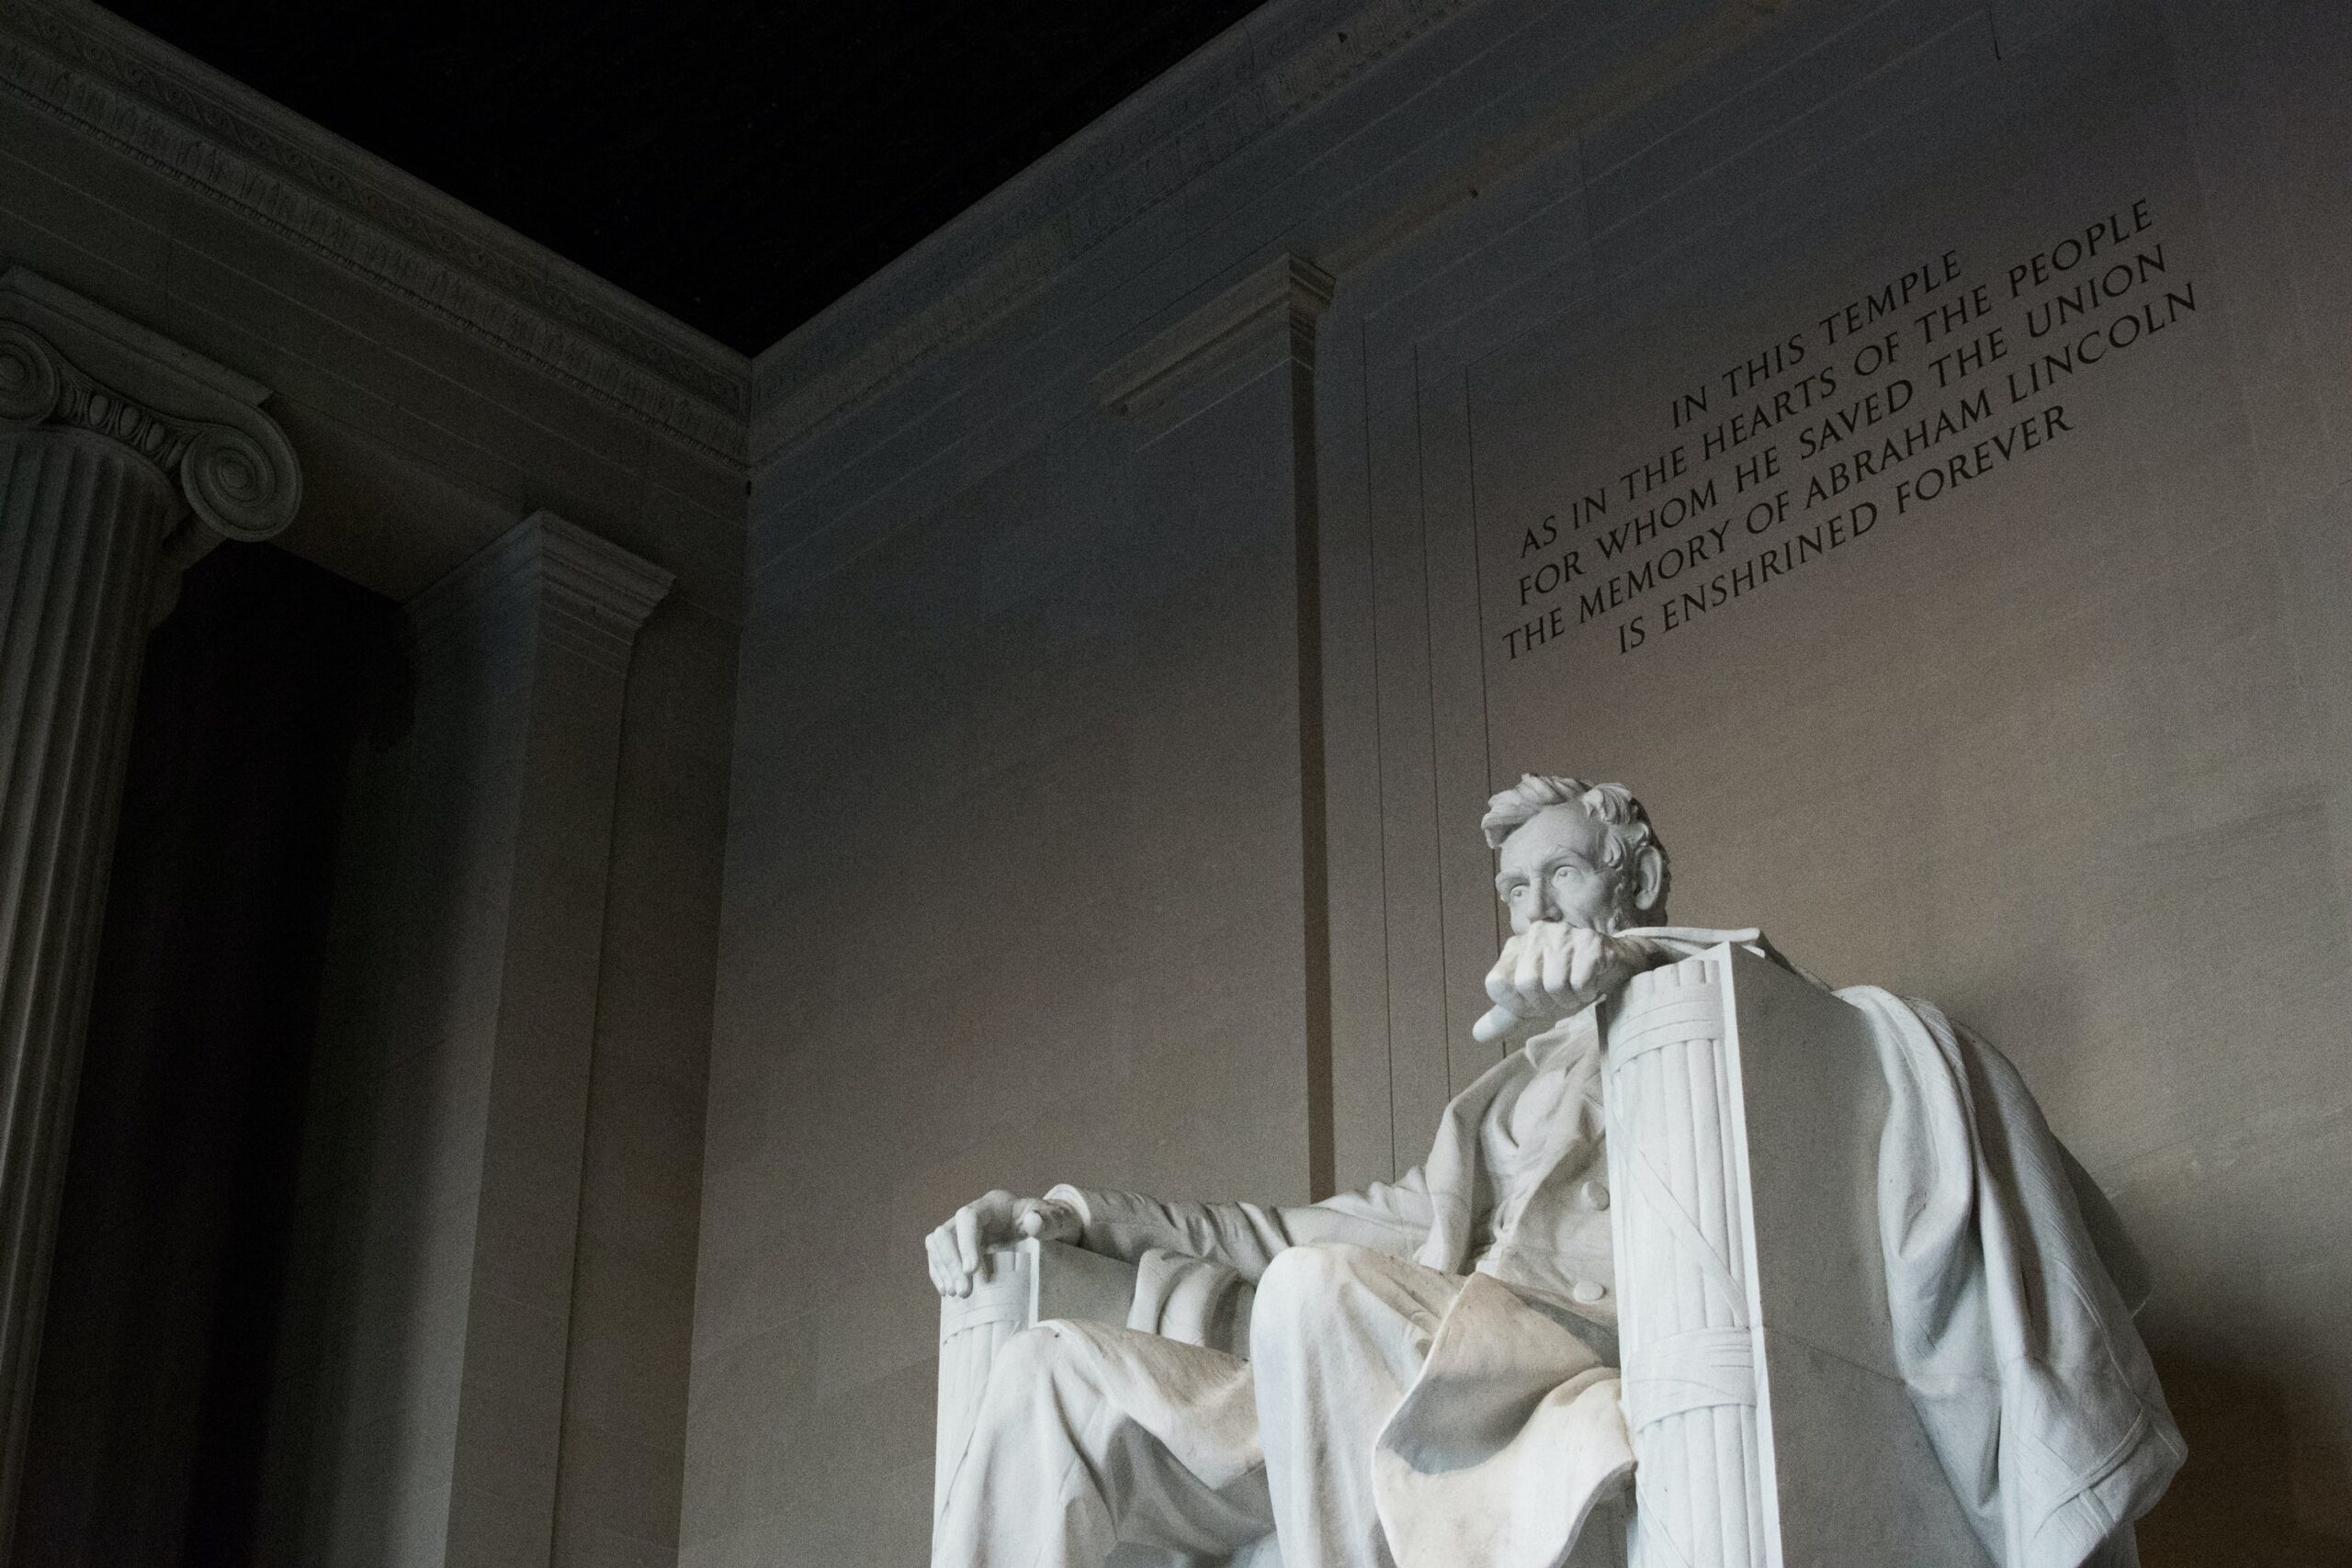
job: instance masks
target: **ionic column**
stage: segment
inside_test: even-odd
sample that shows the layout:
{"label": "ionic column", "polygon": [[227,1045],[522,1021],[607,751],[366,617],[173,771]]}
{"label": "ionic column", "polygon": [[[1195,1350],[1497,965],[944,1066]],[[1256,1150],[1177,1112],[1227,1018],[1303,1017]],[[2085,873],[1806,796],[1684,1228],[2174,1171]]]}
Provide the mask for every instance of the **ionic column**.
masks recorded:
{"label": "ionic column", "polygon": [[266,539],[290,521],[299,501],[299,470],[282,431],[256,407],[268,391],[18,267],[0,276],[0,1396],[6,1430],[0,1454],[0,1544],[11,1539],[58,1196],[128,735],[146,633],[182,567],[220,538]]}

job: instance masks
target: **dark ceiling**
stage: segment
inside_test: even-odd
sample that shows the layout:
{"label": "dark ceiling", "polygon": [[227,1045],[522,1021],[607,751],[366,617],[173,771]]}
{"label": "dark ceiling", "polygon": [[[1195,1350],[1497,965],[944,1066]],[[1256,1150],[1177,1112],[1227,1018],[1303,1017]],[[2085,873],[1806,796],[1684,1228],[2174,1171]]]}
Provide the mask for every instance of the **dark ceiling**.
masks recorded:
{"label": "dark ceiling", "polygon": [[485,0],[468,5],[324,0],[105,0],[114,12],[740,351],[759,352],[1254,7],[1255,0],[566,0],[554,6]]}

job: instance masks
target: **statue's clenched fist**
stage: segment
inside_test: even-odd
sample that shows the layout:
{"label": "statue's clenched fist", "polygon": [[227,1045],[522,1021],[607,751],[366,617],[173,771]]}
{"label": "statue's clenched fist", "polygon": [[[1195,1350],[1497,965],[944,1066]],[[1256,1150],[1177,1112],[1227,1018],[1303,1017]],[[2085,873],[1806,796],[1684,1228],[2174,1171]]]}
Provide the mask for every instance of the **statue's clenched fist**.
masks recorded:
{"label": "statue's clenched fist", "polygon": [[987,1249],[1026,1237],[1073,1243],[1080,1238],[1082,1227],[1079,1212],[1071,1204],[1052,1199],[1022,1198],[996,1190],[967,1204],[927,1236],[926,1247],[931,1280],[941,1296],[968,1296]]}
{"label": "statue's clenched fist", "polygon": [[1523,1024],[1543,1023],[1575,1013],[1654,962],[1656,954],[1647,942],[1614,937],[1590,928],[1542,920],[1507,940],[1485,983],[1493,1008],[1473,1025],[1474,1039],[1489,1043]]}

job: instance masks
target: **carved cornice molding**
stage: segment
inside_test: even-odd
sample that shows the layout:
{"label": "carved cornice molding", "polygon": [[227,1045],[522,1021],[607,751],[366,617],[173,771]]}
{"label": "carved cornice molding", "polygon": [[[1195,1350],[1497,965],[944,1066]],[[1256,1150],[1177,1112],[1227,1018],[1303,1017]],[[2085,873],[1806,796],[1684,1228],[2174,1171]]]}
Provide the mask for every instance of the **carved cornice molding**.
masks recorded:
{"label": "carved cornice molding", "polygon": [[0,429],[62,428],[87,432],[122,444],[150,461],[176,485],[194,516],[220,538],[268,539],[290,524],[300,502],[300,466],[280,427],[257,407],[268,390],[20,266],[0,276]]}
{"label": "carved cornice molding", "polygon": [[537,368],[695,446],[738,462],[743,458],[749,361],[736,353],[83,0],[0,0],[0,89],[332,260],[406,302],[468,329]]}
{"label": "carved cornice molding", "polygon": [[1469,0],[1361,0],[1353,5],[1267,6],[1071,140],[757,358],[752,373],[752,461],[757,463],[876,394],[916,365],[973,339],[1030,301],[1097,246],[1473,3]]}
{"label": "carved cornice molding", "polygon": [[1302,258],[1285,254],[1161,332],[1107,367],[1092,383],[1103,404],[1125,416],[1143,413],[1190,387],[1275,346],[1294,362],[1313,368],[1315,322],[1330,300],[1337,283],[1327,272]]}

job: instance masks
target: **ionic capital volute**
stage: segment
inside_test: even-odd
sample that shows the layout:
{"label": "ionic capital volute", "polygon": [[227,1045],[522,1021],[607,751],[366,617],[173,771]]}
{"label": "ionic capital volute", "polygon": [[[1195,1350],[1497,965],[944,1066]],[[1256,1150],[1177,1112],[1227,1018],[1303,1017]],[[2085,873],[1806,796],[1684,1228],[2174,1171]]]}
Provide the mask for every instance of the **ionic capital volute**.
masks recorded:
{"label": "ionic capital volute", "polygon": [[283,531],[300,503],[300,470],[280,425],[258,408],[269,390],[19,265],[0,276],[0,434],[27,428],[83,431],[118,443],[152,463],[175,487],[190,516],[219,539],[261,540]]}

